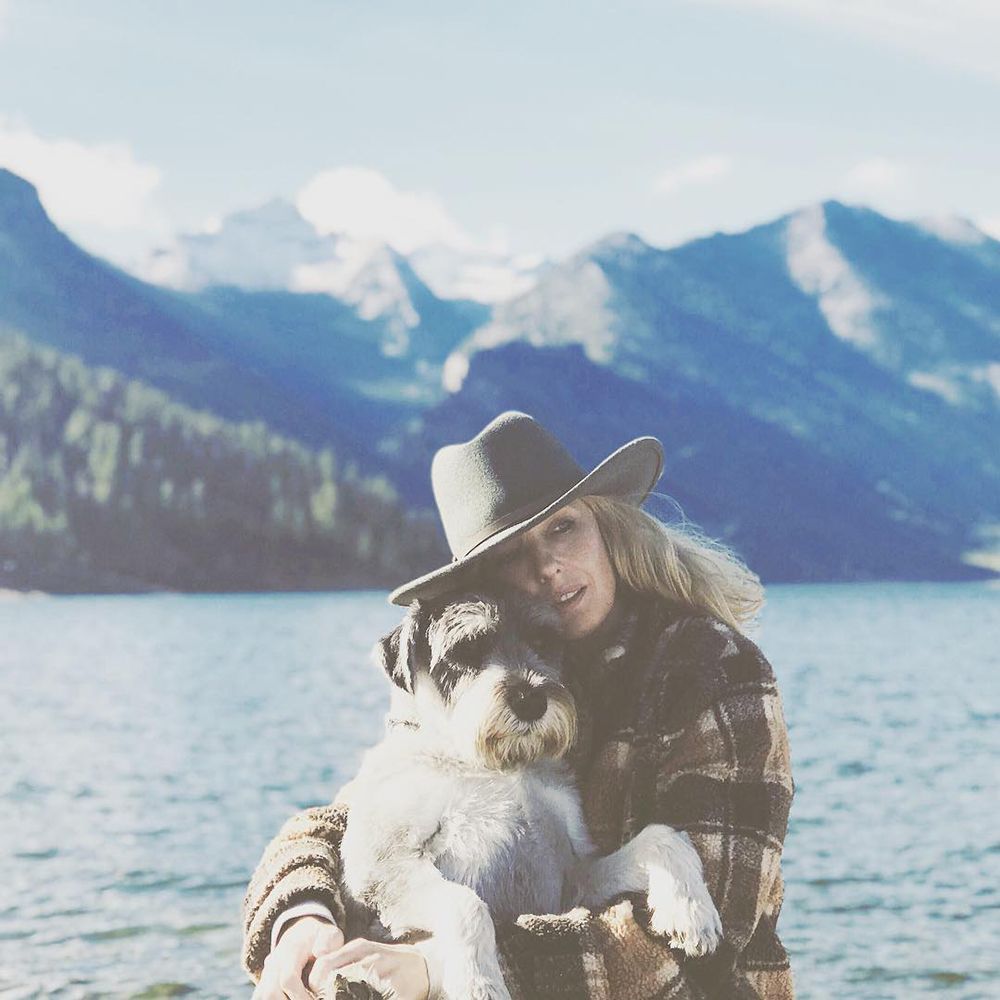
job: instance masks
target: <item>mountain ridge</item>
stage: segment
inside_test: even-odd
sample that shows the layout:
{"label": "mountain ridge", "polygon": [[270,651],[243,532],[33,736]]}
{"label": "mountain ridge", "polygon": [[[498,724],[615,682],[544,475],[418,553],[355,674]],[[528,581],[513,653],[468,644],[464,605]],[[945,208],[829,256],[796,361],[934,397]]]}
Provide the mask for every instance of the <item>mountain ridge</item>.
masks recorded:
{"label": "mountain ridge", "polygon": [[[996,550],[1000,512],[1000,468],[990,442],[1000,439],[995,373],[1000,373],[1000,283],[994,282],[1000,244],[962,228],[954,239],[833,201],[807,207],[742,233],[713,235],[672,248],[655,248],[633,233],[611,233],[540,273],[532,289],[494,306],[438,298],[400,256],[392,262],[414,296],[426,288],[420,323],[400,334],[381,318],[363,319],[354,305],[327,294],[217,286],[188,294],[150,286],[80,251],[49,222],[31,188],[0,178],[0,326],[23,326],[32,339],[151,382],[185,404],[206,407],[227,419],[258,419],[314,448],[330,444],[371,472],[388,475],[411,508],[430,504],[427,471],[433,446],[471,436],[500,409],[533,407],[582,458],[595,444],[656,432],[693,480],[679,490],[688,516],[737,548],[772,579],[962,578],[971,550]],[[835,524],[826,491],[840,485],[855,507],[856,526]],[[731,473],[747,484],[758,469],[752,490],[725,483]],[[775,534],[775,509],[790,530]]]}

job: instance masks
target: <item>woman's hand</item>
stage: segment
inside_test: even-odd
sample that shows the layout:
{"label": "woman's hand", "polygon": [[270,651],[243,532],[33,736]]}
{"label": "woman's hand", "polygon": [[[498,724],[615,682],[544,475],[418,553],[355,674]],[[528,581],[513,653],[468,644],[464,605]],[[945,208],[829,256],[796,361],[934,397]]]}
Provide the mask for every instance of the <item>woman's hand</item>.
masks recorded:
{"label": "woman's hand", "polygon": [[281,935],[275,947],[265,960],[261,977],[251,1000],[312,1000],[313,995],[305,984],[304,976],[312,963],[341,949],[344,944],[344,935],[336,925],[319,917],[303,916],[291,923]]}
{"label": "woman's hand", "polygon": [[316,960],[308,976],[309,987],[317,995],[322,988],[331,986],[336,972],[349,978],[359,972],[374,973],[385,986],[392,986],[396,1000],[427,1000],[429,992],[429,979],[425,958],[415,946],[401,944],[381,944],[357,937],[335,952],[324,954]]}

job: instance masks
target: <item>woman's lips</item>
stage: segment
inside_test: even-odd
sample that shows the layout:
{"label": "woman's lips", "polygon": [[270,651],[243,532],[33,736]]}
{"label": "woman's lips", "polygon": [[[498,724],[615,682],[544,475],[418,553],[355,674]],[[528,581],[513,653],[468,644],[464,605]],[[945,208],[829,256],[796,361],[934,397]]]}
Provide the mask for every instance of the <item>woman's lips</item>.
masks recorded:
{"label": "woman's lips", "polygon": [[555,599],[555,606],[560,613],[578,605],[587,588],[584,586],[573,590],[567,591]]}

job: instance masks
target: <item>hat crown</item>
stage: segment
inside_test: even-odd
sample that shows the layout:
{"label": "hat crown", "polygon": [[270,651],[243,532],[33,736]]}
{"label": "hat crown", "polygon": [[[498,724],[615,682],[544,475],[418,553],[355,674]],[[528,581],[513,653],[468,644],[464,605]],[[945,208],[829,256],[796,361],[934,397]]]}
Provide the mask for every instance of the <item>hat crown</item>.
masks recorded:
{"label": "hat crown", "polygon": [[516,411],[508,411],[497,417],[470,441],[443,447],[434,456],[431,472],[433,492],[448,543],[455,558],[462,558],[488,538],[505,527],[539,512],[568,491],[583,478],[584,472],[561,443],[530,416]]}

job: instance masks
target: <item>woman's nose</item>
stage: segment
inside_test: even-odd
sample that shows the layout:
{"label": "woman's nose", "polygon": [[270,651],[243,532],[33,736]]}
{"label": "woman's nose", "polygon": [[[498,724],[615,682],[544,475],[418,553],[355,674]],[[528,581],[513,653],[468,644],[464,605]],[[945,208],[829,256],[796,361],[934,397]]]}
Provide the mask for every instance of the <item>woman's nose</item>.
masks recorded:
{"label": "woman's nose", "polygon": [[549,582],[560,570],[559,563],[551,549],[544,545],[537,545],[534,552],[534,565],[536,578],[543,583]]}

